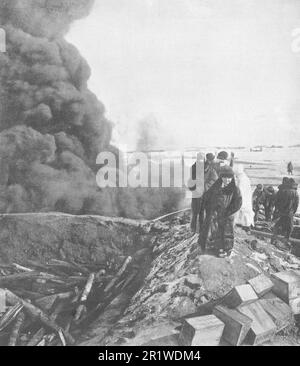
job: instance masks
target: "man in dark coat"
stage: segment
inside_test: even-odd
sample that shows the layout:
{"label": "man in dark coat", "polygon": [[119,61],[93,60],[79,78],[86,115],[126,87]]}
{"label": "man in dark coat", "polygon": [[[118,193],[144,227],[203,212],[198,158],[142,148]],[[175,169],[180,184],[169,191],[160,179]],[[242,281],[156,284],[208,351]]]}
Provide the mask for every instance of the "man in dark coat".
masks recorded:
{"label": "man in dark coat", "polygon": [[242,207],[242,198],[239,190],[235,183],[233,169],[229,166],[223,166],[220,170],[220,177],[208,191],[204,193],[202,207],[200,217],[204,218],[202,229],[199,236],[199,241],[202,251],[206,250],[206,245],[209,239],[213,242],[213,247],[219,257],[224,257],[231,254],[234,243],[234,214]]}
{"label": "man in dark coat", "polygon": [[298,186],[292,177],[288,182],[280,186],[278,191],[276,195],[275,204],[275,208],[278,214],[279,218],[274,227],[273,232],[274,235],[271,242],[275,241],[280,230],[288,241],[293,229],[293,220],[294,216],[297,211],[299,203],[299,196],[297,190]]}

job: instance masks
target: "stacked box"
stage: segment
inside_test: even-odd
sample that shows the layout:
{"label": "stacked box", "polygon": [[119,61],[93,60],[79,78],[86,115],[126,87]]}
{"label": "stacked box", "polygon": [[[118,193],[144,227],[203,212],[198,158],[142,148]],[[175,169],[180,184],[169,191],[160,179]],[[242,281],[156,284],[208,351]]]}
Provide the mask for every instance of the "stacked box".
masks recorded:
{"label": "stacked box", "polygon": [[272,275],[272,281],[274,285],[273,290],[274,293],[291,307],[293,314],[300,314],[300,272],[292,270],[287,271],[279,272]]}

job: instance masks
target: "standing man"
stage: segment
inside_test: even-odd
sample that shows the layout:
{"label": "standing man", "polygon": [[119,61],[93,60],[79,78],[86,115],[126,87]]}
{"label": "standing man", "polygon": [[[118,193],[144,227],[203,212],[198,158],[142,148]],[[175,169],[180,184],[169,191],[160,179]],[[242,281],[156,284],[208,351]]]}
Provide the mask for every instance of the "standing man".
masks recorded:
{"label": "standing man", "polygon": [[192,165],[190,173],[190,177],[188,183],[188,187],[192,194],[192,200],[191,204],[192,214],[190,227],[192,232],[195,233],[197,232],[197,222],[199,222],[199,217],[201,205],[201,200],[204,190],[204,157],[202,153],[198,153],[196,162]]}
{"label": "standing man", "polygon": [[294,216],[297,211],[299,203],[299,196],[297,190],[298,186],[294,179],[290,178],[287,184],[286,184],[280,188],[276,195],[275,204],[275,209],[278,214],[279,219],[276,223],[273,230],[273,236],[271,242],[274,243],[280,230],[285,237],[288,242],[293,229],[293,220]]}
{"label": "standing man", "polygon": [[242,199],[239,188],[235,184],[233,169],[229,166],[223,166],[220,170],[220,177],[207,192],[206,191],[203,197],[203,202],[201,206],[201,211],[206,211],[205,214],[201,212],[200,216],[205,216],[204,223],[200,233],[198,241],[203,252],[206,248],[206,246],[208,239],[212,241],[214,249],[218,257],[225,257],[230,255],[234,244],[234,214],[242,207]]}
{"label": "standing man", "polygon": [[293,175],[293,165],[291,161],[290,161],[287,166],[287,169],[288,175]]}

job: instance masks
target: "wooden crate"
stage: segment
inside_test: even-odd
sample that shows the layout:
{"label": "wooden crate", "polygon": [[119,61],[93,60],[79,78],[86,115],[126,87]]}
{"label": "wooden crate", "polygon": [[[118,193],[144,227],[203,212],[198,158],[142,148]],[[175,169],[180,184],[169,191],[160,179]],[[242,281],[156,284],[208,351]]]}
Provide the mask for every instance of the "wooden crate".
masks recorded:
{"label": "wooden crate", "polygon": [[277,333],[289,326],[293,325],[294,321],[292,310],[289,305],[288,305],[282,300],[272,293],[269,293],[259,300],[259,302],[271,318],[275,324],[277,328]]}
{"label": "wooden crate", "polygon": [[290,299],[289,302],[289,306],[291,309],[293,314],[295,315],[300,314],[300,297],[297,298],[293,299]]}
{"label": "wooden crate", "polygon": [[209,315],[207,316],[197,317],[185,319],[183,325],[180,335],[179,340],[180,344],[184,346],[217,346],[219,345],[224,328],[224,323],[218,319],[215,315]]}
{"label": "wooden crate", "polygon": [[248,284],[244,284],[246,285],[241,285],[234,288],[226,295],[225,296],[222,301],[222,305],[226,305],[230,308],[235,308],[241,305],[245,305],[252,302],[256,301],[258,298],[252,287]]}
{"label": "wooden crate", "polygon": [[259,302],[258,301],[253,303],[241,306],[238,309],[239,311],[253,320],[250,330],[246,336],[245,341],[247,344],[256,345],[261,344],[265,342],[273,339],[276,332],[277,328],[275,324]]}
{"label": "wooden crate", "polygon": [[0,289],[0,314],[5,312],[6,310],[6,291],[4,289]]}
{"label": "wooden crate", "polygon": [[230,309],[224,306],[220,305],[215,307],[213,314],[219,318],[225,325],[225,327],[222,336],[222,340],[234,346],[238,346],[242,343],[250,329],[252,323],[252,319],[245,315],[234,309]]}
{"label": "wooden crate", "polygon": [[273,283],[270,278],[263,274],[249,280],[248,283],[251,285],[258,297],[261,297],[268,292],[273,288]]}
{"label": "wooden crate", "polygon": [[273,292],[280,298],[288,304],[291,299],[295,299],[300,296],[300,274],[292,270],[285,271],[272,274],[271,278],[274,285]]}

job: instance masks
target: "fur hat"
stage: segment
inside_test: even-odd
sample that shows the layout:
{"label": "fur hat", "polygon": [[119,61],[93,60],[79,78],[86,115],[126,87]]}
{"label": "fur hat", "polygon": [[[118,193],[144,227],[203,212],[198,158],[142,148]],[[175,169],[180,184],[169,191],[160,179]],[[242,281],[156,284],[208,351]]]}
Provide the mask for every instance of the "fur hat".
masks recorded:
{"label": "fur hat", "polygon": [[267,189],[268,192],[273,193],[275,192],[275,190],[273,186],[268,186]]}
{"label": "fur hat", "polygon": [[232,178],[234,177],[234,173],[233,169],[229,166],[225,166],[227,165],[223,166],[222,166],[220,170],[220,176],[221,178],[225,177]]}
{"label": "fur hat", "polygon": [[218,159],[223,160],[227,160],[229,156],[227,152],[226,151],[222,151],[218,153],[217,158]]}
{"label": "fur hat", "polygon": [[215,155],[213,153],[210,153],[206,154],[206,160],[209,161],[213,161],[215,159]]}

